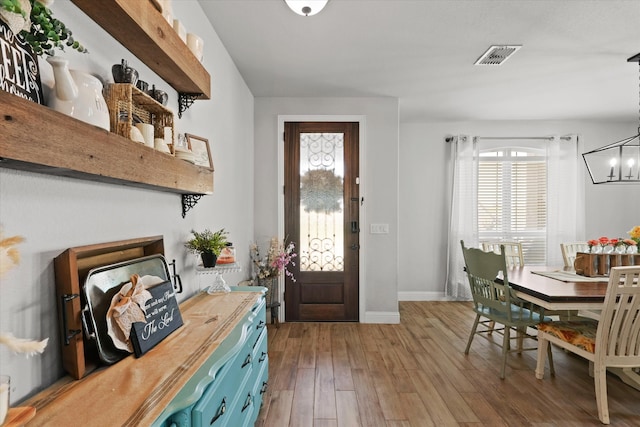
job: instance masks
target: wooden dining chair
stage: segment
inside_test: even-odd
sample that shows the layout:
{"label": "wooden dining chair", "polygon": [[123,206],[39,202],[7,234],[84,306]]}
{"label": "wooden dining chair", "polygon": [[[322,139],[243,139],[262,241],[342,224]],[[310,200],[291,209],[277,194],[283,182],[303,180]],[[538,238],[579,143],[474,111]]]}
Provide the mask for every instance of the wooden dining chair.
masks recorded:
{"label": "wooden dining chair", "polygon": [[[500,254],[486,252],[476,248],[465,248],[463,240],[461,245],[465,263],[465,267],[473,298],[473,308],[476,314],[475,320],[464,353],[468,354],[475,335],[479,335],[500,346],[500,343],[487,336],[492,332],[503,333],[502,348],[502,362],[500,370],[500,378],[504,379],[508,353],[536,349],[536,347],[526,348],[521,344],[523,338],[529,338],[536,339],[536,336],[527,334],[527,328],[534,327],[542,320],[551,320],[543,317],[543,309],[531,303],[518,298],[511,287],[508,278],[508,270],[503,246]],[[515,349],[511,349],[510,339],[519,339],[519,344]],[[517,334],[512,338],[510,332],[514,330]],[[504,326],[500,328],[495,328],[495,323]],[[496,280],[501,273],[502,281]],[[482,329],[478,330],[479,325]]]}
{"label": "wooden dining chair", "polygon": [[508,267],[521,267],[525,265],[524,257],[521,242],[482,242],[482,249],[486,252],[492,252],[497,254],[501,254],[501,247],[504,246],[506,262]]}
{"label": "wooden dining chair", "polygon": [[[498,254],[502,253],[501,250],[501,246],[504,246],[505,250],[505,258],[508,267],[520,267],[524,266],[524,259],[521,242],[497,242],[482,242],[482,249],[486,252],[492,252]],[[495,323],[491,322],[488,325],[492,330]],[[487,334],[491,335],[491,329]]]}
{"label": "wooden dining chair", "polygon": [[574,268],[574,264],[577,252],[583,252],[587,250],[588,246],[586,242],[573,242],[571,243],[560,243],[562,253],[565,267]]}
{"label": "wooden dining chair", "polygon": [[538,343],[537,366],[535,372],[536,378],[540,379],[544,378],[545,359],[550,342],[583,357],[593,363],[593,371],[597,409],[600,421],[605,424],[610,423],[607,398],[606,367],[633,368],[640,367],[640,266],[612,267],[602,312],[599,320],[587,319],[576,321],[545,322],[538,326]]}

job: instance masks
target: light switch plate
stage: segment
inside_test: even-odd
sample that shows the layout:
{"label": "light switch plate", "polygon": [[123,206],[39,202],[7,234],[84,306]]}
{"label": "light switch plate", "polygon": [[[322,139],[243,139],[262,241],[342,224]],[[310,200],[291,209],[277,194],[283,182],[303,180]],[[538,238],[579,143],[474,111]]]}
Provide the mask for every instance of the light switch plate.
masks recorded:
{"label": "light switch plate", "polygon": [[370,233],[373,234],[388,234],[389,232],[389,225],[387,224],[370,224]]}

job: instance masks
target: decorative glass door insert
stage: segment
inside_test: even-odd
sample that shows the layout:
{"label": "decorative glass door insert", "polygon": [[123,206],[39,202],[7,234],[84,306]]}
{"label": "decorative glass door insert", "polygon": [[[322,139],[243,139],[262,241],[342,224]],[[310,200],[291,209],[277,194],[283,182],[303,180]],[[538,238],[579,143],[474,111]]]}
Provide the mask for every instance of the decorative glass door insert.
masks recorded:
{"label": "decorative glass door insert", "polygon": [[343,187],[344,175],[344,133],[300,133],[300,207],[299,211],[300,231],[300,271],[344,271],[344,191]]}

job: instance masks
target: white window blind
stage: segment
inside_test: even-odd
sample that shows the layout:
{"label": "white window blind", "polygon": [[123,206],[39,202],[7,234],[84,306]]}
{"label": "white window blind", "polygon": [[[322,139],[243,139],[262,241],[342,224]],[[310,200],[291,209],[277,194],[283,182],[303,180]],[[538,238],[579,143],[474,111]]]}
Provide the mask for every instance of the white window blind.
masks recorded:
{"label": "white window blind", "polygon": [[481,151],[478,166],[478,229],[480,241],[516,241],[522,243],[526,265],[546,265],[547,195],[547,160],[543,149],[506,147]]}

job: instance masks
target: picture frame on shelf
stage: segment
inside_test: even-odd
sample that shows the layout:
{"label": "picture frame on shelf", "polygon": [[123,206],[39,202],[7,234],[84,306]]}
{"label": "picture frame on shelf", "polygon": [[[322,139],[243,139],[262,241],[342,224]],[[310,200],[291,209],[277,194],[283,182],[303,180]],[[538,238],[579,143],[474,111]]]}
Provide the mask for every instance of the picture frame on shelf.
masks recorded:
{"label": "picture frame on shelf", "polygon": [[205,167],[213,171],[214,169],[211,153],[210,145],[208,139],[198,136],[192,134],[186,133],[186,138],[188,147],[194,155],[194,163],[198,166]]}

